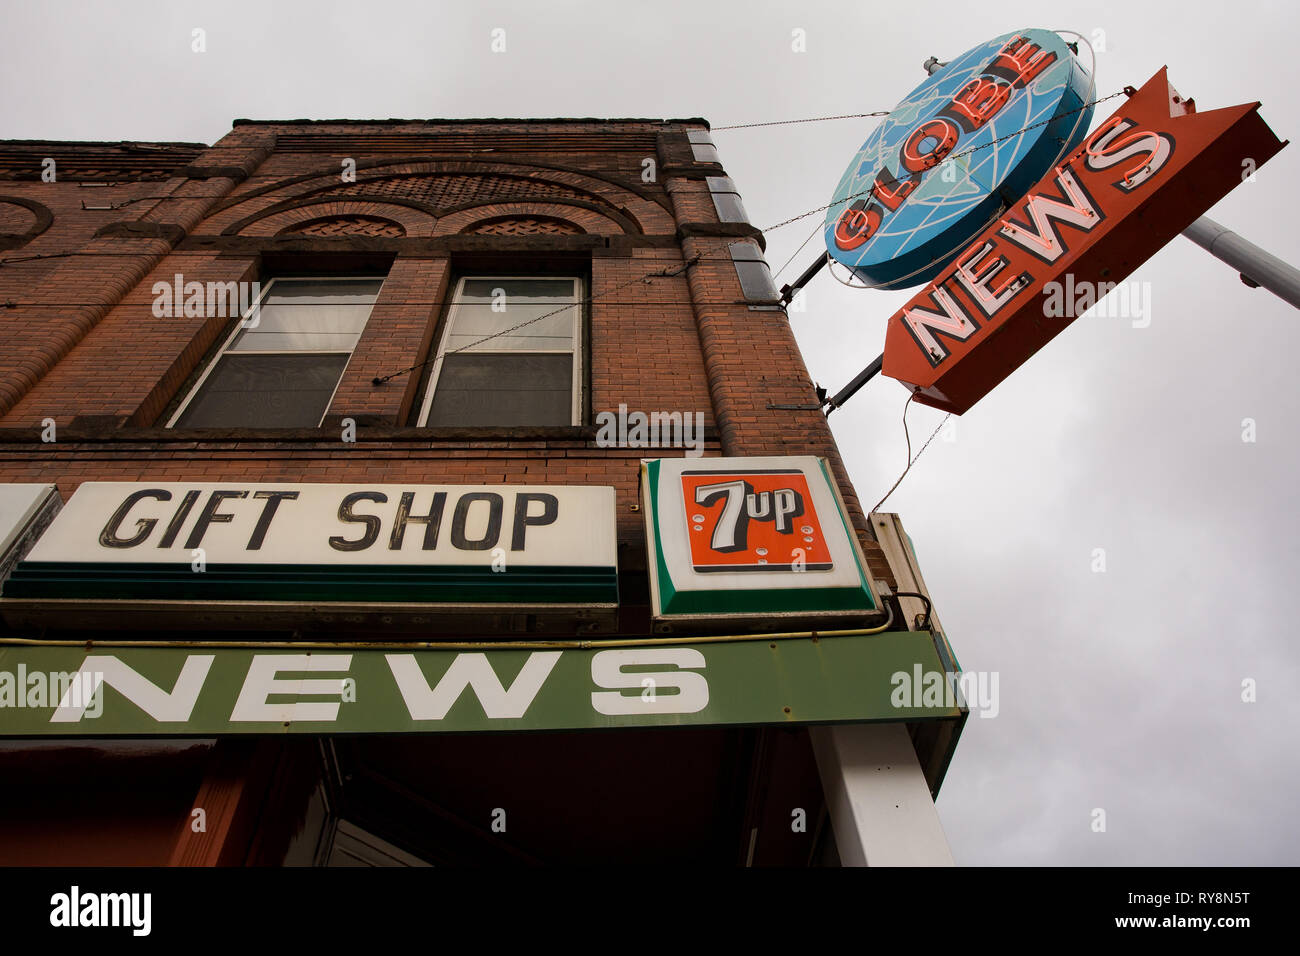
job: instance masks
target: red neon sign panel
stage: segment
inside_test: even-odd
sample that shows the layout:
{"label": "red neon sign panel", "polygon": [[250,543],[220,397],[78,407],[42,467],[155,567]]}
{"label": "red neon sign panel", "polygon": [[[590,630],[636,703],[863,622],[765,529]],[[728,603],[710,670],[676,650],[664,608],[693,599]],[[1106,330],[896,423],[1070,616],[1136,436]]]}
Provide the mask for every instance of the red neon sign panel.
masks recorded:
{"label": "red neon sign panel", "polygon": [[1067,282],[1072,289],[1090,283],[1100,292],[1125,278],[1241,181],[1244,160],[1259,168],[1284,146],[1257,114],[1258,102],[1200,113],[1171,89],[1164,68],[977,238],[889,321],[882,372],[918,390],[915,401],[959,414],[966,411],[1074,320],[1051,306],[1050,284]]}

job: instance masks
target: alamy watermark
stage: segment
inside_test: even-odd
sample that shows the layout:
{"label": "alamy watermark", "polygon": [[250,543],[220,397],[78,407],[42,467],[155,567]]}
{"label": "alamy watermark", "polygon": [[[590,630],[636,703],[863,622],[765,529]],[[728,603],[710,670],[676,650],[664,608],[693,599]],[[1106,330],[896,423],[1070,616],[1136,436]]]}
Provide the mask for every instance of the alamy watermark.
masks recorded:
{"label": "alamy watermark", "polygon": [[68,893],[56,893],[50,897],[50,925],[54,927],[113,927],[130,928],[134,936],[148,936],[151,931],[151,913],[152,895],[148,892],[95,893],[82,891],[78,885],[72,885]]}
{"label": "alamy watermark", "polygon": [[687,457],[696,458],[704,453],[704,412],[629,412],[626,404],[620,402],[617,413],[603,410],[594,417],[599,429],[596,440],[599,448],[685,448]]}
{"label": "alamy watermark", "polygon": [[150,288],[153,295],[152,314],[156,317],[230,317],[245,316],[243,327],[255,328],[260,320],[261,283],[257,281],[248,282],[238,281],[215,282],[185,281],[183,274],[177,273],[171,283],[159,280]]}
{"label": "alamy watermark", "polygon": [[43,708],[47,707],[76,708],[84,712],[85,717],[101,717],[104,694],[98,692],[103,679],[103,674],[88,671],[58,672],[28,671],[25,664],[20,663],[14,672],[0,670],[0,708]]}
{"label": "alamy watermark", "polygon": [[1087,312],[1098,317],[1131,319],[1134,328],[1147,328],[1151,321],[1151,283],[1131,280],[1119,283],[1111,282],[1076,281],[1073,273],[1066,273],[1063,282],[1051,281],[1044,284],[1043,314],[1049,318],[1077,318]]}
{"label": "alamy watermark", "polygon": [[978,712],[982,718],[996,717],[999,711],[999,672],[970,671],[956,672],[923,671],[922,664],[916,663],[912,672],[898,671],[891,675],[890,682],[893,687],[890,697],[891,706],[898,708],[932,708],[949,709],[964,704],[971,712]]}

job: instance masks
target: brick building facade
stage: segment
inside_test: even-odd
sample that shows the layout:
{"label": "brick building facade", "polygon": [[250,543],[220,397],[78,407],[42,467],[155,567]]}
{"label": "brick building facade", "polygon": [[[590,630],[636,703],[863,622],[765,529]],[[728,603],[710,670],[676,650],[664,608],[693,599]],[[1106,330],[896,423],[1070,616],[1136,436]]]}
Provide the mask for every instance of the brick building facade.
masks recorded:
{"label": "brick building facade", "polygon": [[[651,636],[645,527],[638,484],[641,458],[680,456],[680,448],[613,447],[600,440],[597,415],[620,409],[703,416],[705,456],[816,456],[826,459],[871,574],[890,589],[907,589],[848,479],[788,322],[761,261],[762,234],[749,224],[701,119],[237,122],[217,144],[0,142],[0,483],[52,483],[66,502],[82,482],[274,482],[481,485],[596,485],[616,488],[619,607],[613,620],[578,625],[576,634]],[[41,818],[25,838],[7,823],[11,862],[301,862],[324,857],[297,844],[322,784],[320,759],[336,769],[327,813],[368,836],[332,831],[336,856],[348,839],[370,840],[358,858],[399,852],[432,861],[598,861],[631,857],[650,840],[683,861],[790,863],[833,859],[807,729],[750,728],[520,735],[296,740],[230,739],[144,744],[103,743],[31,750],[9,740],[0,761],[33,782],[6,797],[14,819]],[[186,427],[184,410],[234,346],[239,319],[211,306],[158,310],[160,287],[255,282],[271,289],[334,277],[382,282],[352,343],[327,361],[293,357],[326,384],[291,399],[289,411],[319,422],[278,420],[276,395],[248,415],[273,371],[249,372],[212,400],[223,423]],[[517,354],[456,365],[446,324],[459,282],[475,277],[574,278],[580,319],[571,343],[535,356],[545,393],[515,381]],[[612,790],[608,798],[642,810],[630,826],[608,805],[576,821],[558,809],[591,761],[607,761],[613,776],[677,760],[698,771],[657,806]],[[551,794],[500,838],[489,827],[488,809],[528,801],[505,784],[505,765],[526,766]],[[118,829],[98,836],[51,789],[82,774],[93,778]],[[95,641],[95,615],[45,621],[21,614],[7,616],[10,637]],[[911,735],[933,793],[957,738],[917,725]],[[467,626],[484,638],[540,634],[576,626],[498,613]],[[496,783],[510,798],[420,769],[432,754],[446,767]],[[289,638],[324,630],[339,641],[364,635],[305,617]],[[484,412],[473,388],[497,381],[511,396]],[[156,631],[177,640],[227,632],[226,623]],[[134,810],[127,779],[150,782],[153,809]],[[449,394],[462,375],[464,395],[438,413],[434,375]],[[789,804],[811,811],[807,833],[791,832]],[[192,808],[207,801],[207,833],[185,827]],[[534,766],[542,752],[559,775],[554,780]],[[103,627],[138,636],[129,617]],[[457,424],[456,408],[471,408],[474,425]],[[560,415],[562,394],[573,396],[573,416]]]}

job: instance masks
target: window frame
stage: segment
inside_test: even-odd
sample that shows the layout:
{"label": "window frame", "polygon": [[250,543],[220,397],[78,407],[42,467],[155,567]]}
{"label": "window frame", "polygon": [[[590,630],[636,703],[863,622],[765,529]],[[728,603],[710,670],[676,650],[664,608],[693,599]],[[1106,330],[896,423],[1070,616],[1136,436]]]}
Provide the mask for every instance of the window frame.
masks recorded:
{"label": "window frame", "polygon": [[[719,222],[736,223],[749,223],[750,221],[741,196],[733,180],[728,175],[708,176],[706,180]],[[735,210],[724,209],[724,201],[719,198],[729,196],[734,199]]]}
{"label": "window frame", "polygon": [[703,130],[693,129],[687,131],[688,141],[691,147],[693,160],[697,163],[720,164],[720,157],[717,150],[716,145],[712,139],[710,130]]}
{"label": "window frame", "polygon": [[[780,290],[776,286],[775,282],[762,250],[755,240],[746,238],[729,242],[728,249],[744,297],[744,301],[750,311],[778,311],[783,309]],[[761,268],[766,280],[763,284],[768,287],[767,294],[756,296],[750,293],[758,290],[753,289],[741,268],[741,263],[753,264]],[[738,255],[737,249],[753,250],[753,255]]]}
{"label": "window frame", "polygon": [[[574,289],[572,350],[542,349],[476,350],[465,354],[511,355],[562,355],[571,352],[573,357],[571,415],[567,426],[535,426],[540,427],[576,427],[583,423],[587,385],[585,378],[586,325],[585,316],[585,279],[580,275],[540,274],[525,275],[521,274],[496,275],[466,274],[456,279],[437,342],[435,354],[415,421],[415,427],[453,427],[449,426],[428,426],[428,422],[447,350],[447,343],[455,326],[456,315],[461,305],[468,304],[460,301],[464,285],[469,281],[481,280],[502,282],[539,280],[552,281],[570,281]],[[529,427],[525,426],[465,426],[470,427]]]}
{"label": "window frame", "polygon": [[[278,282],[312,281],[323,282],[366,281],[380,280],[380,286],[370,312],[378,303],[387,276],[365,275],[284,275],[270,278],[256,301],[238,318],[230,332],[208,362],[204,369],[165,424],[165,428],[172,429],[200,392],[209,377],[223,358],[230,354],[250,356],[267,355],[334,355],[343,354],[338,350],[303,349],[299,350],[241,350],[234,354],[231,347],[241,332],[245,330],[247,319],[261,308],[263,302]],[[320,418],[315,427],[319,428],[327,415],[356,350],[356,344],[350,351]],[[223,427],[262,427],[250,424],[249,426],[192,426],[200,428]],[[370,314],[358,337],[358,344],[370,321]],[[289,426],[265,426],[270,427],[293,427]]]}

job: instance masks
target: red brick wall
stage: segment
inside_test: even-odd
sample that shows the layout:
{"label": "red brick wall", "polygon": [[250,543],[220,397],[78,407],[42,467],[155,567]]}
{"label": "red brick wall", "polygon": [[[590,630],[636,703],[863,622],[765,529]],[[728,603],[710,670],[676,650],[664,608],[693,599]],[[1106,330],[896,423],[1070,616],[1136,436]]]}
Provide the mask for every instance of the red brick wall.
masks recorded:
{"label": "red brick wall", "polygon": [[[67,498],[81,480],[221,480],[608,484],[618,488],[620,537],[633,550],[641,546],[641,516],[635,511],[638,458],[681,451],[599,449],[590,433],[453,436],[404,427],[418,395],[418,370],[376,387],[371,380],[425,361],[436,339],[451,279],[466,262],[559,261],[590,275],[590,411],[702,412],[712,435],[707,454],[820,455],[829,458],[861,536],[870,534],[821,411],[767,408],[816,401],[785,313],[745,307],[727,245],[753,230],[718,223],[704,179],[720,167],[690,162],[683,124],[626,121],[585,123],[250,124],[238,126],[213,148],[189,150],[165,179],[94,189],[72,182],[24,181],[0,159],[0,194],[39,201],[54,217],[46,231],[21,247],[0,249],[0,300],[17,304],[0,312],[0,481],[52,481]],[[385,284],[320,430],[288,436],[262,432],[210,435],[164,431],[160,419],[231,324],[221,317],[153,316],[153,283],[182,274],[186,281],[266,280],[270,262],[287,253],[365,255],[392,259]],[[484,219],[544,217],[572,224],[565,235],[469,236]],[[339,217],[329,239],[294,232],[303,222]],[[347,223],[388,220],[396,225],[349,235]],[[358,421],[357,443],[341,442],[341,418]],[[40,442],[42,421],[55,420],[60,440]],[[150,197],[105,213],[80,207]],[[345,158],[356,159],[356,183],[341,178]],[[71,257],[12,262],[25,256],[73,253]],[[876,573],[887,578],[877,550],[869,551]]]}
{"label": "red brick wall", "polygon": [[331,425],[343,418],[383,418],[395,425],[404,421],[412,403],[417,400],[415,386],[419,381],[419,374],[407,375],[381,386],[372,385],[374,379],[413,365],[425,359],[448,292],[448,258],[399,257],[386,277],[365,329],[343,375],[326,417],[326,424]]}

